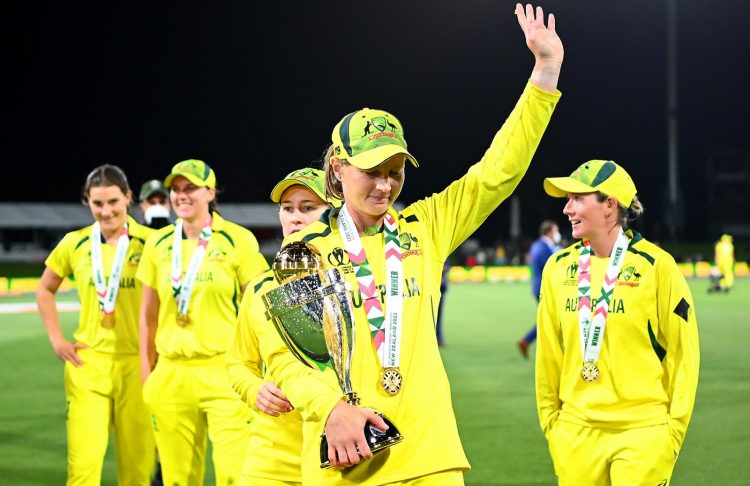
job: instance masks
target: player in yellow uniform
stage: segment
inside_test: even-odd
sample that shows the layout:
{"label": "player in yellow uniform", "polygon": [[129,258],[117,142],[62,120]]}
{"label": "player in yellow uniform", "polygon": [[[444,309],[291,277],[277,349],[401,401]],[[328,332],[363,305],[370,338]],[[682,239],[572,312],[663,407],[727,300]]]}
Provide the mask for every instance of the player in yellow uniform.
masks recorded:
{"label": "player in yellow uniform", "polygon": [[[83,191],[83,199],[89,207],[95,220],[93,225],[68,233],[47,258],[37,295],[39,311],[55,353],[65,364],[65,388],[67,409],[68,469],[67,485],[99,485],[111,427],[113,427],[118,483],[122,485],[147,485],[154,466],[154,441],[148,413],[143,403],[138,348],[138,315],[141,298],[141,285],[135,279],[146,238],[154,231],[137,223],[127,212],[133,196],[122,169],[112,165],[101,165],[87,176]],[[74,276],[81,305],[79,324],[71,342],[62,334],[54,296],[65,277]]]}
{"label": "player in yellow uniform", "polygon": [[544,269],[538,317],[538,346],[536,358],[536,392],[539,417],[561,485],[667,485],[682,445],[694,405],[699,371],[699,347],[695,308],[689,288],[672,256],[626,226],[643,211],[632,179],[622,167],[611,161],[593,160],[583,164],[569,177],[547,178],[544,183],[545,191],[552,196],[569,198],[563,212],[572,224],[572,236],[580,241],[552,255]]}
{"label": "player in yellow uniform", "polygon": [[211,440],[217,484],[235,484],[238,479],[249,435],[249,410],[232,389],[225,370],[225,353],[234,331],[239,304],[246,285],[252,278],[269,268],[259,250],[257,241],[251,232],[223,218],[212,209],[216,195],[216,177],[214,171],[201,160],[186,160],[175,165],[164,183],[169,188],[172,207],[179,220],[158,231],[147,240],[137,277],[143,284],[143,300],[141,310],[141,338],[142,372],[145,379],[144,400],[151,413],[165,484],[198,485],[203,484],[207,433]]}
{"label": "player in yellow uniform", "polygon": [[[258,412],[253,421],[251,436],[239,485],[255,486],[266,484],[302,484],[300,460],[302,444],[302,422],[300,416],[281,389],[277,387],[263,365],[260,348],[265,347],[267,343],[260,343],[249,318],[248,305],[252,299],[246,297],[241,304],[237,330],[227,354],[227,369],[234,388],[251,407]],[[318,219],[329,206],[325,193],[325,174],[320,170],[307,168],[294,171],[277,184],[271,192],[271,200],[279,204],[279,217],[284,237],[301,230]],[[259,282],[267,278],[273,278],[270,271],[258,278]]]}
{"label": "player in yellow uniform", "polygon": [[[467,174],[439,193],[410,205],[400,213],[391,207],[402,189],[406,161],[418,164],[407,148],[400,122],[390,113],[365,108],[347,116],[333,129],[333,143],[326,158],[327,194],[345,201],[343,208],[325,213],[319,221],[285,239],[285,243],[301,240],[318,249],[325,267],[338,267],[350,285],[356,333],[351,369],[352,388],[361,398],[362,408],[345,403],[334,372],[308,368],[295,359],[265,317],[261,297],[279,284],[270,277],[253,285],[247,306],[248,318],[261,344],[261,358],[303,420],[302,481],[305,485],[356,484],[463,484],[463,472],[469,468],[458,434],[447,376],[443,367],[435,337],[435,321],[443,262],[518,185],[528,166],[560,96],[556,88],[563,55],[562,43],[555,32],[553,16],[545,28],[542,10],[517,6],[516,14],[537,61],[528,84],[516,106],[482,158]],[[384,413],[402,432],[404,440],[373,457],[362,432],[367,422],[382,430],[386,423],[366,407],[373,407]],[[328,453],[334,468],[320,469],[320,437],[324,429],[329,443]],[[385,340],[381,328],[370,332],[380,322],[364,309],[379,309],[389,324]],[[364,275],[369,271],[373,279],[364,284],[355,274]]]}
{"label": "player in yellow uniform", "polygon": [[727,234],[723,234],[720,239],[715,245],[715,263],[721,275],[718,284],[718,290],[728,293],[734,283],[734,265],[735,261],[733,239],[731,235]]}

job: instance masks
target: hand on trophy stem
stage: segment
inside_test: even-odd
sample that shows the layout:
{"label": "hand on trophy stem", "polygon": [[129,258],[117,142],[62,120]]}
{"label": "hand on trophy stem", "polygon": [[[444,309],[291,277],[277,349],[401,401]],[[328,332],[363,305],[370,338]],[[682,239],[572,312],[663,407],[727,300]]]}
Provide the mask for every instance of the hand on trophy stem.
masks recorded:
{"label": "hand on trophy stem", "polygon": [[373,455],[367,443],[364,433],[365,424],[368,422],[381,431],[386,431],[388,427],[381,417],[369,409],[362,408],[340,401],[331,412],[326,423],[325,432],[328,442],[328,456],[333,467],[344,468],[357,464],[363,460],[370,459]]}
{"label": "hand on trophy stem", "polygon": [[258,409],[270,416],[276,417],[283,413],[287,413],[294,409],[291,403],[281,390],[276,386],[274,382],[270,381],[262,384],[258,390],[255,402]]}

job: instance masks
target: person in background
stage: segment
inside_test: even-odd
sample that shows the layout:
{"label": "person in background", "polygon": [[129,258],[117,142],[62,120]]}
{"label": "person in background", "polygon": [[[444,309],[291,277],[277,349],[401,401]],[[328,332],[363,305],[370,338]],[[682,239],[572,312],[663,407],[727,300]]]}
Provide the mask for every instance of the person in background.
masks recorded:
{"label": "person in background", "polygon": [[[141,300],[141,286],[135,277],[146,239],[154,231],[137,223],[128,213],[132,195],[125,173],[115,165],[100,165],[87,176],[82,193],[83,202],[90,208],[94,224],[67,234],[47,258],[36,297],[40,314],[55,353],[64,363],[68,457],[67,485],[99,485],[110,431],[113,430],[118,483],[124,485],[147,485],[154,466],[154,439],[148,412],[143,402],[138,349],[138,313]],[[71,341],[65,337],[60,326],[55,296],[63,280],[73,276],[81,304],[78,326]]]}
{"label": "person in background", "polygon": [[[435,314],[444,262],[516,188],[528,167],[560,97],[557,85],[563,58],[563,45],[556,33],[552,14],[545,26],[543,9],[516,5],[517,19],[536,62],[520,99],[480,160],[466,170],[465,175],[436,194],[415,202],[398,212],[393,206],[404,186],[406,165],[420,165],[407,149],[403,126],[392,113],[364,107],[345,116],[332,129],[332,143],[325,157],[327,195],[343,201],[345,205],[283,240],[285,244],[302,241],[319,250],[324,267],[336,267],[350,285],[356,338],[351,356],[351,386],[363,398],[361,407],[344,402],[339,384],[330,367],[323,371],[305,366],[286,347],[266,315],[262,297],[280,284],[271,278],[254,285],[247,308],[260,342],[266,341],[272,346],[263,356],[271,375],[302,417],[303,444],[300,452],[303,484],[382,484],[459,485],[469,465],[460,442],[448,381],[435,336]],[[404,440],[374,456],[364,436],[365,427],[382,431],[388,426],[369,406],[381,411],[404,433]],[[321,434],[325,432],[328,442],[327,453],[333,468],[320,468]]]}
{"label": "person in background", "polygon": [[141,187],[139,193],[139,207],[143,215],[143,220],[145,225],[155,229],[159,229],[169,224],[171,217],[171,208],[169,198],[169,191],[159,179],[153,179],[144,183]]}
{"label": "person in background", "polygon": [[[164,185],[162,181],[157,179],[152,179],[142,184],[139,193],[139,198],[140,202],[138,205],[143,217],[143,223],[147,226],[154,229],[159,229],[168,225],[171,220],[171,206],[169,200],[169,191]],[[156,461],[156,470],[150,486],[162,486],[163,482],[161,472],[161,465],[159,459],[157,450]]]}
{"label": "person in background", "polygon": [[560,485],[668,485],[692,415],[698,382],[700,356],[696,311],[689,286],[672,256],[627,226],[643,212],[634,182],[622,166],[608,160],[591,160],[578,167],[569,177],[545,178],[544,189],[549,195],[567,199],[563,212],[571,223],[573,238],[579,241],[555,254],[544,267],[537,321],[539,329],[536,357],[536,394],[538,414]]}
{"label": "person in background", "polygon": [[[529,254],[529,263],[532,276],[532,294],[538,303],[541,286],[542,271],[550,256],[561,249],[559,245],[561,241],[561,237],[558,226],[553,220],[545,220],[540,224],[539,231],[539,238],[532,243]],[[523,338],[518,341],[517,345],[524,358],[528,358],[529,350],[529,346],[536,340],[537,330],[536,322]]]}
{"label": "person in background", "polygon": [[216,175],[204,161],[191,159],[176,164],[163,183],[170,188],[171,203],[178,218],[175,223],[156,231],[147,241],[136,277],[144,284],[140,318],[141,371],[144,381],[143,398],[150,412],[161,464],[164,485],[198,485],[203,484],[207,436],[212,440],[216,484],[234,484],[238,481],[249,436],[250,411],[232,389],[225,369],[227,347],[234,333],[240,300],[249,281],[269,267],[259,250],[258,242],[250,231],[221,217],[216,210]]}
{"label": "person in background", "polygon": [[[276,385],[263,363],[263,355],[269,344],[260,340],[249,318],[250,298],[244,298],[241,304],[237,329],[227,354],[227,370],[234,389],[247,404],[256,412],[239,485],[251,486],[269,484],[301,485],[302,418],[284,393]],[[279,205],[279,219],[284,237],[296,233],[319,219],[324,212],[340,202],[334,199],[329,201],[325,193],[325,175],[321,170],[306,168],[291,172],[274,187],[269,198]],[[251,285],[273,277],[272,272],[267,272],[256,279]]]}
{"label": "person in background", "polygon": [[717,280],[716,284],[709,288],[709,292],[718,291],[728,293],[734,285],[734,267],[735,259],[733,241],[732,236],[724,233],[715,245],[714,260],[715,266],[720,276]]}

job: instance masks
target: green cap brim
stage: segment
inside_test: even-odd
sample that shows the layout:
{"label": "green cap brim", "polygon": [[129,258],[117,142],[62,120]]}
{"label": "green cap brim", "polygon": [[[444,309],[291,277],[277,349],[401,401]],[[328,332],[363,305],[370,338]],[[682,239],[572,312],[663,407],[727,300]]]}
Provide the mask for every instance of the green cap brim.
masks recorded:
{"label": "green cap brim", "polygon": [[409,161],[416,167],[419,167],[417,160],[404,148],[398,145],[393,144],[389,144],[373,148],[355,156],[348,157],[346,161],[360,169],[370,169],[379,165],[395,155],[404,154]]}

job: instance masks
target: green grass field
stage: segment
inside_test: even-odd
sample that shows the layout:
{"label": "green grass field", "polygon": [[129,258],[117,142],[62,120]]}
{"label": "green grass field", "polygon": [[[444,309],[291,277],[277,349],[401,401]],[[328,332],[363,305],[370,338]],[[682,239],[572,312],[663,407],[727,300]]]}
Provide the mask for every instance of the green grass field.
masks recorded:
{"label": "green grass field", "polygon": [[[473,468],[466,476],[467,485],[552,485],[556,483],[544,439],[537,422],[533,388],[533,356],[527,362],[520,355],[514,344],[534,321],[535,306],[527,283],[453,285],[446,295],[444,359],[451,381],[455,409],[464,446]],[[750,448],[750,322],[746,310],[750,301],[750,279],[740,279],[729,295],[707,295],[707,280],[691,280],[699,321],[702,357],[700,385],[694,414],[673,479],[674,485],[744,485],[750,482],[750,466],[745,458]],[[66,463],[62,366],[52,352],[38,317],[34,314],[16,315],[0,314],[0,355],[6,360],[0,376],[0,483],[12,485],[64,485]],[[114,461],[110,450],[107,456],[102,484],[115,485]],[[76,314],[63,314],[64,326],[69,336],[74,327]],[[206,484],[214,484],[209,471]]]}

